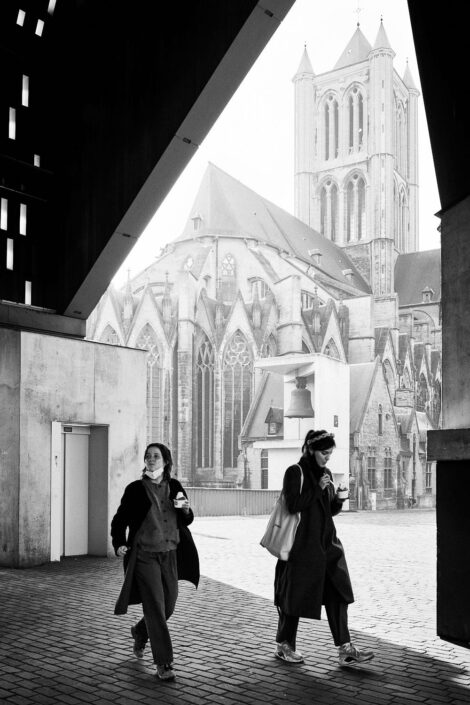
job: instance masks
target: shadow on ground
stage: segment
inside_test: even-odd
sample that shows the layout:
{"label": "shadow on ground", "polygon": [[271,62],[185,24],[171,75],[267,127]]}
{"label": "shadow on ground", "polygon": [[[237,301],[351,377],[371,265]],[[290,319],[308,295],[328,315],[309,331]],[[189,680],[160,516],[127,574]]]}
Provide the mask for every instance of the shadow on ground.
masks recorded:
{"label": "shadow on ground", "polygon": [[358,644],[374,649],[377,658],[365,666],[344,669],[337,666],[337,656],[326,622],[302,620],[298,638],[307,662],[299,666],[282,663],[273,658],[274,637],[277,615],[270,601],[204,577],[198,590],[186,583],[180,583],[180,595],[175,613],[170,622],[174,645],[177,680],[174,684],[156,681],[149,651],[141,662],[132,655],[130,627],[140,616],[140,607],[131,607],[128,615],[117,617],[112,612],[122,578],[122,566],[119,560],[96,558],[77,558],[26,570],[0,569],[0,586],[2,597],[0,660],[0,701],[18,705],[71,705],[83,703],[200,704],[234,705],[238,703],[257,705],[262,703],[329,704],[414,703],[468,705],[470,694],[469,652],[463,649],[450,653],[438,638],[421,644],[420,651],[380,638],[357,632],[352,635]]}

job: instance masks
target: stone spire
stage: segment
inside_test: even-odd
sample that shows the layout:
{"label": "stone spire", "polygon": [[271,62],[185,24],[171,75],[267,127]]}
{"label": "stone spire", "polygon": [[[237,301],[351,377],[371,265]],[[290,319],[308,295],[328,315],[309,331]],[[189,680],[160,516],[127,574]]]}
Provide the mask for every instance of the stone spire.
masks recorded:
{"label": "stone spire", "polygon": [[307,75],[313,78],[315,74],[314,73],[311,62],[308,55],[306,46],[305,44],[304,49],[299,66],[293,78],[293,81],[306,77]]}
{"label": "stone spire", "polygon": [[403,77],[403,81],[408,89],[417,91],[418,90],[415,84],[409,67],[408,61],[407,59],[405,71]]}
{"label": "stone spire", "polygon": [[392,51],[394,55],[395,55],[388,39],[383,23],[382,17],[379,28],[373,50],[382,49],[386,49]]}

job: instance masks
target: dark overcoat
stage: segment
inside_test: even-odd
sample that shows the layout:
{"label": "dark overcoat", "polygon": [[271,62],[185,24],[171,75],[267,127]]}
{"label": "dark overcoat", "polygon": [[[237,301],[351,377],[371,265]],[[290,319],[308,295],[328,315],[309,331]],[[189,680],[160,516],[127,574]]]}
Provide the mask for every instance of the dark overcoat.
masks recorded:
{"label": "dark overcoat", "polygon": [[[283,483],[283,490],[288,510],[292,513],[301,512],[301,517],[288,561],[278,561],[275,574],[275,603],[285,614],[306,618],[320,619],[326,578],[330,582],[345,603],[352,603],[354,598],[343,548],[337,536],[332,517],[341,511],[342,503],[336,498],[333,484],[322,490],[317,480],[323,473],[312,459],[302,457],[299,463],[302,467],[304,479],[301,494],[300,489],[301,476],[298,465],[291,466],[286,470]],[[325,470],[332,478],[331,472],[326,467]]]}
{"label": "dark overcoat", "polygon": [[[138,532],[151,506],[151,502],[143,484],[144,480],[136,480],[126,487],[119,507],[111,523],[111,534],[113,547],[116,553],[120,546],[126,546],[128,549],[123,562],[125,574],[124,581],[115,608],[115,614],[125,614],[129,604],[138,604],[142,602],[136,583],[133,578],[137,552],[136,547]],[[199,582],[199,560],[197,550],[188,526],[195,519],[192,510],[188,513],[180,509],[175,509],[180,539],[176,550],[177,560],[178,579],[190,581],[197,587]],[[174,478],[170,478],[169,487],[169,498],[172,501],[180,491],[187,497],[186,492],[179,481]]]}

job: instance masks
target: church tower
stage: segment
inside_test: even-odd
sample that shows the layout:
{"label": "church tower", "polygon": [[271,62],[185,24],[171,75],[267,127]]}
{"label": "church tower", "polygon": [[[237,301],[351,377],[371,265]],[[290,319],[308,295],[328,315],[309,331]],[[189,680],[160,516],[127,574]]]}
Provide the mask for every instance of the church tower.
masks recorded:
{"label": "church tower", "polygon": [[418,185],[417,102],[419,94],[414,84],[408,64],[402,79],[393,67],[394,55],[381,20],[375,43],[372,47],[358,25],[352,37],[332,70],[319,75],[314,74],[306,49],[294,79],[295,95],[295,215],[324,236],[345,249],[362,274],[370,284],[376,300],[394,297],[394,265],[398,254],[416,251],[418,247]]}

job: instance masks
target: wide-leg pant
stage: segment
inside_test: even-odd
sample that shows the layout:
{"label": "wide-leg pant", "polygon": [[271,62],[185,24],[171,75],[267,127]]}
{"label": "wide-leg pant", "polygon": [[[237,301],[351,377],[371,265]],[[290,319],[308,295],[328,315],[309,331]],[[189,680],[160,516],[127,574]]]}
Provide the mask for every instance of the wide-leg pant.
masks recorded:
{"label": "wide-leg pant", "polygon": [[173,659],[173,653],[172,644],[167,622],[174,610],[178,594],[178,581],[176,555],[176,550],[165,552],[149,552],[138,549],[137,558],[134,572],[134,576],[141,596],[144,617],[136,626],[137,633],[144,639],[149,638],[151,646],[154,662],[159,665],[171,663]]}
{"label": "wide-leg pant", "polygon": [[[342,601],[340,596],[337,591],[327,578],[324,590],[323,601],[330,629],[335,645],[338,646],[350,642],[350,635],[348,627],[348,604]],[[295,651],[296,646],[296,638],[299,620],[299,617],[286,614],[278,608],[279,618],[276,639],[277,643],[288,642]]]}

